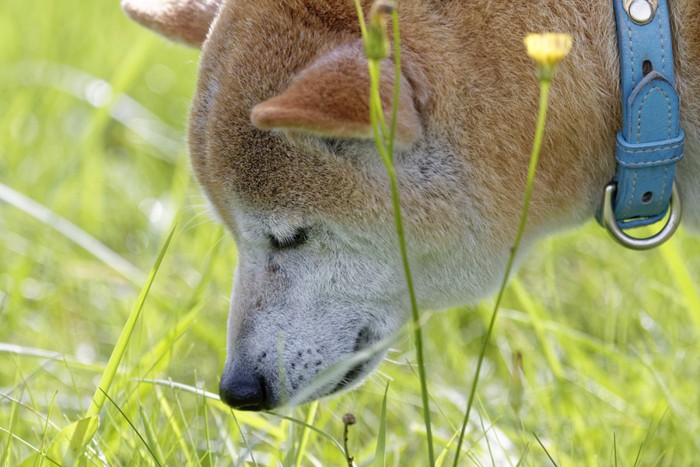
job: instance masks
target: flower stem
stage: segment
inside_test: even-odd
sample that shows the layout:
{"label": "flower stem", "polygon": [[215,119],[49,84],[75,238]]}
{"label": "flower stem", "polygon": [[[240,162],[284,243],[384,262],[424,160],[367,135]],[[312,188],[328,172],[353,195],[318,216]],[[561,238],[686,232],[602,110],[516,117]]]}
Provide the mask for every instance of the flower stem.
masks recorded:
{"label": "flower stem", "polygon": [[502,299],[512,271],[515,258],[521,243],[527,220],[534,182],[543,136],[548,106],[549,92],[551,84],[551,79],[540,79],[540,95],[538,119],[535,136],[529,166],[523,206],[515,239],[494,307],[488,329],[481,348],[474,377],[471,388],[468,403],[459,438],[453,465],[457,466],[465,432],[474,400],[477,386],[487,346],[491,338]]}
{"label": "flower stem", "polygon": [[[424,423],[426,428],[426,439],[428,446],[429,466],[435,466],[435,459],[430,414],[430,408],[424,357],[422,333],[418,307],[407,250],[400,206],[400,199],[394,164],[394,141],[396,129],[397,112],[401,78],[400,43],[398,16],[395,8],[392,14],[394,49],[394,59],[395,79],[393,104],[390,125],[386,126],[379,89],[379,84],[381,72],[381,63],[379,59],[368,57],[368,62],[370,78],[370,119],[374,134],[377,148],[388,173],[390,184],[396,229],[410,302],[418,372],[420,381]],[[363,37],[367,40],[366,29],[363,12],[358,1],[355,1]]]}
{"label": "flower stem", "polygon": [[435,462],[430,415],[429,394],[427,384],[423,347],[422,331],[410,264],[408,257],[402,218],[400,208],[400,199],[395,170],[393,163],[393,153],[388,151],[387,146],[391,147],[384,137],[387,133],[381,129],[386,127],[381,123],[382,115],[381,103],[378,91],[379,87],[379,63],[370,59],[370,74],[372,81],[372,89],[370,105],[372,122],[378,149],[387,170],[389,177],[396,229],[410,301],[413,329],[418,371],[420,381],[423,412],[428,447],[429,465],[433,466]]}

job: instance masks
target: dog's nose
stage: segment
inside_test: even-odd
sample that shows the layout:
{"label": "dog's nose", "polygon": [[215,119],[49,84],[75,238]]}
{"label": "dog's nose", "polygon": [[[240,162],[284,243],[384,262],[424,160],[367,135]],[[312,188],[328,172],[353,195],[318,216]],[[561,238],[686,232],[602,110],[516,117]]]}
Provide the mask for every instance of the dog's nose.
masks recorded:
{"label": "dog's nose", "polygon": [[225,371],[220,382],[219,391],[221,400],[232,408],[240,410],[259,411],[268,408],[268,401],[267,386],[264,377],[255,374],[252,372],[242,369],[235,371]]}

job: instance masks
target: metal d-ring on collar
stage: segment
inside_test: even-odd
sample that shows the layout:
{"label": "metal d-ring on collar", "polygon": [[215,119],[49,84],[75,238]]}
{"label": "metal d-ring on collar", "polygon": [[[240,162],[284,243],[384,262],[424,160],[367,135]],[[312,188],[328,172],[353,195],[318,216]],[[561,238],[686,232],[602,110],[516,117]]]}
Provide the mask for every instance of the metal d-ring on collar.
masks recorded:
{"label": "metal d-ring on collar", "polygon": [[[616,18],[622,94],[622,127],[617,136],[616,155],[617,169],[612,181],[605,189],[599,220],[619,243],[633,249],[648,249],[659,245],[671,237],[679,225],[681,217],[681,203],[674,177],[676,164],[682,159],[684,135],[679,125],[679,98],[675,88],[672,40],[667,0],[613,0]],[[634,238],[623,230],[653,224],[663,219],[670,210],[667,222],[660,232],[648,238]]]}

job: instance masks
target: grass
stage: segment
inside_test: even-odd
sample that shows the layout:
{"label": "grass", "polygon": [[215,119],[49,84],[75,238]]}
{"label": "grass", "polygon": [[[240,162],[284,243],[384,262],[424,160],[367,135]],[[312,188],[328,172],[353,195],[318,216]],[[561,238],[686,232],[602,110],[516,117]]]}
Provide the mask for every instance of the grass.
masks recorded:
{"label": "grass", "polygon": [[[85,417],[115,344],[167,234],[177,220],[176,229],[100,413],[98,430],[88,447],[88,465],[345,465],[342,415],[352,412],[358,421],[349,432],[348,449],[358,465],[371,465],[384,455],[385,465],[419,465],[427,458],[420,389],[410,332],[400,340],[378,372],[359,390],[299,408],[265,415],[231,411],[213,397],[225,355],[224,331],[236,248],[220,227],[209,220],[186,157],[184,124],[196,74],[197,52],[167,43],[125,20],[115,2],[5,0],[0,17],[0,183],[44,207],[88,236],[76,238],[73,229],[58,231],[50,218],[31,216],[20,201],[0,203],[0,463],[14,467],[37,451],[46,451],[61,430]],[[485,361],[460,460],[463,465],[552,465],[611,465],[690,465],[700,451],[700,359],[700,300],[696,286],[700,273],[700,241],[682,232],[661,249],[642,253],[623,250],[592,224],[539,244],[532,250],[506,293]],[[432,313],[424,310],[424,342],[437,463],[451,462],[469,387],[493,305],[490,299],[476,306]]]}

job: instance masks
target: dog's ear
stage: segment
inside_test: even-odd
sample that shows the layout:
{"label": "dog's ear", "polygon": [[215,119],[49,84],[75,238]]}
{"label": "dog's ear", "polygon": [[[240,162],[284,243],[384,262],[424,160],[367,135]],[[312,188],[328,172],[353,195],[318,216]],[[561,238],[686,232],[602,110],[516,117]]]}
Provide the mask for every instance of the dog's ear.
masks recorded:
{"label": "dog's ear", "polygon": [[[295,78],[284,92],[257,105],[251,111],[251,122],[260,129],[281,129],[313,134],[324,137],[371,139],[375,137],[370,123],[369,104],[370,81],[367,63],[361,42],[336,48],[310,65]],[[400,97],[398,101],[396,140],[400,147],[407,147],[420,138],[422,131],[419,115],[414,102],[414,92],[408,80],[402,74],[400,85]],[[392,60],[385,60],[381,67],[380,95],[387,124],[391,121],[392,104],[394,96],[394,66]]]}
{"label": "dog's ear", "polygon": [[223,0],[121,0],[122,7],[129,17],[146,27],[172,40],[182,42],[195,47],[200,47],[206,38],[211,24],[215,18]]}

